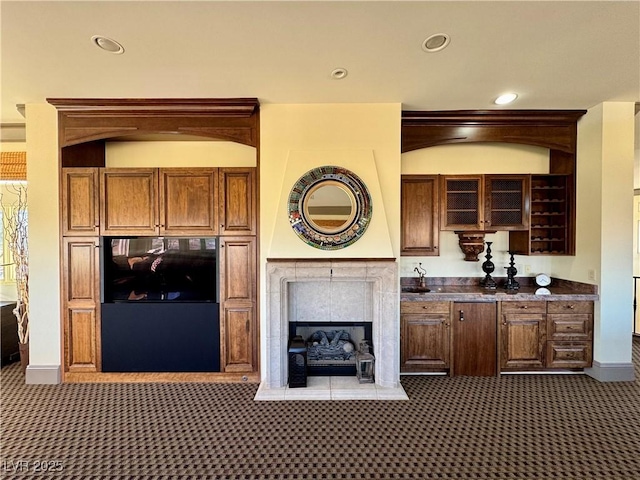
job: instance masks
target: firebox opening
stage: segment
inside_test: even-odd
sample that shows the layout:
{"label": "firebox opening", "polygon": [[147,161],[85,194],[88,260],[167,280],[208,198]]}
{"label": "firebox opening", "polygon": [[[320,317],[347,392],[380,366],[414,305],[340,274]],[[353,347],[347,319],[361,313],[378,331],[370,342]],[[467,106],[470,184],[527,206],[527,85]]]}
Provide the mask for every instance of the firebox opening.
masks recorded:
{"label": "firebox opening", "polygon": [[307,347],[307,375],[312,376],[356,376],[356,354],[361,341],[366,340],[372,345],[372,322],[289,322],[289,340],[298,335],[304,339]]}

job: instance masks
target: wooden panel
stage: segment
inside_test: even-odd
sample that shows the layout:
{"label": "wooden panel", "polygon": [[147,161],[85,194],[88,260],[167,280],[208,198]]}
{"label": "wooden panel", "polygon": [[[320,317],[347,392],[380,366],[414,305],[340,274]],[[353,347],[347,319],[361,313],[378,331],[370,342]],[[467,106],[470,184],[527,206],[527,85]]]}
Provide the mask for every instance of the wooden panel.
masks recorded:
{"label": "wooden panel", "polygon": [[438,176],[402,175],[401,185],[401,255],[408,256],[422,256],[439,255],[439,183]]}
{"label": "wooden panel", "polygon": [[570,314],[574,314],[578,313],[585,314],[593,314],[593,302],[589,301],[549,301],[547,304],[547,313]]}
{"label": "wooden panel", "polygon": [[587,368],[592,366],[592,346],[591,342],[561,342],[551,341],[547,343],[547,357],[548,361],[547,368]]}
{"label": "wooden panel", "polygon": [[504,302],[501,331],[501,369],[542,369],[545,365],[545,358],[546,326],[545,315],[540,313],[504,314]]}
{"label": "wooden panel", "polygon": [[401,371],[406,372],[439,371],[445,371],[449,368],[450,360],[450,315],[446,314],[403,314],[401,320],[402,325],[401,336]]}
{"label": "wooden panel", "polygon": [[497,340],[496,303],[461,303],[455,302],[452,316],[453,330],[453,375],[490,376],[497,374]]}
{"label": "wooden panel", "polygon": [[545,301],[518,301],[514,302],[501,302],[501,309],[502,313],[520,313],[518,314],[527,313],[546,313],[546,309],[547,309]]}
{"label": "wooden panel", "polygon": [[220,235],[256,235],[256,219],[255,168],[220,168],[219,172],[220,180]]}
{"label": "wooden panel", "polygon": [[547,336],[548,340],[589,340],[592,338],[593,318],[591,314],[575,314],[571,315],[549,314],[547,317]]}
{"label": "wooden panel", "polygon": [[223,317],[221,337],[223,340],[222,356],[221,363],[225,372],[250,372],[254,370],[256,364],[255,359],[256,351],[254,347],[254,323],[253,306],[245,306],[223,307]]}
{"label": "wooden panel", "polygon": [[97,321],[95,308],[81,309],[77,309],[69,308],[67,314],[68,322],[66,330],[67,341],[65,347],[67,354],[67,371],[84,371],[95,372],[99,370],[98,351],[97,344],[98,340],[96,331]]}
{"label": "wooden panel", "polygon": [[413,313],[417,314],[426,313],[443,313],[448,314],[450,310],[450,302],[437,301],[421,302],[406,302],[401,302],[401,313]]}
{"label": "wooden panel", "polygon": [[221,249],[220,266],[223,274],[221,290],[221,301],[254,301],[256,293],[255,280],[256,274],[255,261],[256,248],[254,239],[250,238],[241,237],[239,238],[221,238]]}
{"label": "wooden panel", "polygon": [[65,249],[63,261],[64,265],[66,298],[68,302],[89,302],[93,304],[98,304],[100,300],[98,296],[99,275],[98,242],[97,238],[68,238],[65,244]]}
{"label": "wooden panel", "polygon": [[164,234],[195,235],[216,235],[218,231],[217,210],[216,206],[218,185],[217,169],[213,168],[183,169],[173,168],[171,169],[160,169],[160,232]]}
{"label": "wooden panel", "polygon": [[101,203],[100,208],[102,221],[101,230],[101,235],[153,235],[158,233],[159,224],[158,219],[158,169],[137,169],[102,169],[100,186],[101,194]]}
{"label": "wooden panel", "polygon": [[99,234],[98,197],[99,191],[98,168],[64,168],[62,172],[62,223],[63,235],[88,235],[95,236]]}

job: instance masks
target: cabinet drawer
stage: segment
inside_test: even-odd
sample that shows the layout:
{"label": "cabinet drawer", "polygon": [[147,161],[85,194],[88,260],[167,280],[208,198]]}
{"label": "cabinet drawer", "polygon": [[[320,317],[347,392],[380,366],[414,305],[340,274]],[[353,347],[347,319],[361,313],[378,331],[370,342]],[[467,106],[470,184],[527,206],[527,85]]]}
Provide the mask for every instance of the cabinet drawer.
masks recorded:
{"label": "cabinet drawer", "polygon": [[592,314],[593,312],[593,302],[589,301],[549,301],[547,304],[547,313],[561,313],[565,314],[569,313]]}
{"label": "cabinet drawer", "polygon": [[548,314],[547,319],[548,323],[547,328],[548,340],[591,340],[592,336],[592,315],[588,314],[574,314],[570,315],[558,314]]}
{"label": "cabinet drawer", "polygon": [[547,344],[547,368],[580,368],[591,367],[592,363],[592,346],[591,342],[565,342],[549,341]]}
{"label": "cabinet drawer", "polygon": [[546,306],[545,302],[541,301],[519,301],[517,302],[501,302],[501,310],[503,314],[518,313],[546,313]]}
{"label": "cabinet drawer", "polygon": [[442,313],[449,314],[450,302],[441,302],[436,301],[432,302],[401,302],[401,313],[411,313],[415,314],[424,313]]}

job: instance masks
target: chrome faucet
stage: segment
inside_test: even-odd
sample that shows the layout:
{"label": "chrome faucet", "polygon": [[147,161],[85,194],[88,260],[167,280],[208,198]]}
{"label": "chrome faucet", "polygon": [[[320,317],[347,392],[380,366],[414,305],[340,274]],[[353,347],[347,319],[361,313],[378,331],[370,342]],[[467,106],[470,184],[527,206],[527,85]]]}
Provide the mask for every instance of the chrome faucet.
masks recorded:
{"label": "chrome faucet", "polygon": [[418,267],[414,267],[414,271],[418,273],[419,279],[419,286],[422,287],[426,287],[426,278],[425,280],[426,271],[422,266],[421,262],[420,262]]}

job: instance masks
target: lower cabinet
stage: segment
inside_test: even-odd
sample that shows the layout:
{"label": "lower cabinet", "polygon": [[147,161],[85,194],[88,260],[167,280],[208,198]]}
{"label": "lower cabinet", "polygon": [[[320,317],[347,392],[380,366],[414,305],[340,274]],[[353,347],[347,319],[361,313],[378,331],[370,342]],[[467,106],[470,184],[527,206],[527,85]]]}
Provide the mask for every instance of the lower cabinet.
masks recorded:
{"label": "lower cabinet", "polygon": [[503,372],[579,369],[592,367],[593,345],[593,302],[589,301],[539,301],[480,302],[449,302],[445,301],[401,302],[401,373],[447,372],[452,375],[488,376]]}
{"label": "lower cabinet", "polygon": [[401,372],[444,372],[450,369],[450,352],[451,330],[450,326],[451,302],[401,302]]}
{"label": "lower cabinet", "polygon": [[540,301],[533,301],[529,302],[501,302],[500,351],[500,370],[520,370],[541,369],[545,368],[546,316],[546,302]]}
{"label": "lower cabinet", "polygon": [[548,368],[586,368],[592,366],[593,319],[593,302],[587,301],[575,302],[567,301],[547,302],[547,344],[546,351]]}

